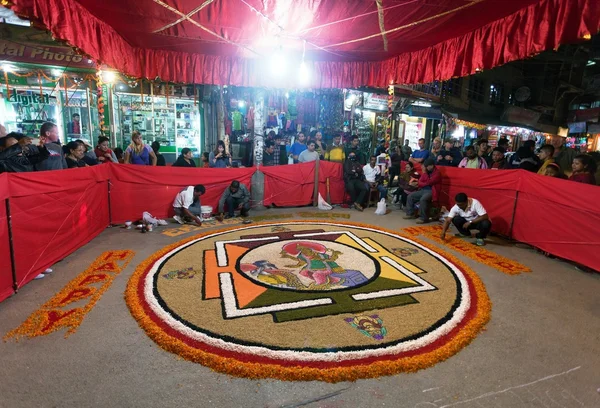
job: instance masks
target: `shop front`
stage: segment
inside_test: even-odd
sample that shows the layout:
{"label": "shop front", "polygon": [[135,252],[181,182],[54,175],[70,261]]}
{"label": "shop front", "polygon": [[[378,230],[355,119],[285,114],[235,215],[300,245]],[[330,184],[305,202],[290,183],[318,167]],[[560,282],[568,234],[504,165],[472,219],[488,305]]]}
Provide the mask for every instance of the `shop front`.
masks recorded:
{"label": "shop front", "polygon": [[173,163],[185,147],[191,149],[194,158],[198,160],[202,153],[204,144],[202,136],[202,119],[201,104],[197,98],[197,90],[195,86],[156,84],[152,83],[144,84],[132,83],[120,77],[110,86],[112,115],[113,129],[117,145],[124,149],[131,143],[132,132],[137,131],[141,133],[143,139],[146,143],[159,142],[161,146],[160,151],[167,163]]}

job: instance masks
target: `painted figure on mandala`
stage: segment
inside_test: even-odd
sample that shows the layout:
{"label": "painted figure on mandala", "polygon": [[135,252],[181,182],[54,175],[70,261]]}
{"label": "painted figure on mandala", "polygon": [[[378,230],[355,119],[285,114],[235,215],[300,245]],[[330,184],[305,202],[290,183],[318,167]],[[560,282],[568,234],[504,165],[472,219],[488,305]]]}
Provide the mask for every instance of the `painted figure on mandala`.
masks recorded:
{"label": "painted figure on mandala", "polygon": [[290,288],[301,288],[303,285],[298,278],[291,271],[281,270],[275,265],[265,260],[255,261],[253,264],[241,264],[240,268],[244,273],[261,282],[272,286]]}
{"label": "painted figure on mandala", "polygon": [[387,333],[386,329],[383,325],[382,319],[377,315],[360,315],[353,318],[346,318],[345,321],[357,329],[363,334],[376,340],[382,340]]}

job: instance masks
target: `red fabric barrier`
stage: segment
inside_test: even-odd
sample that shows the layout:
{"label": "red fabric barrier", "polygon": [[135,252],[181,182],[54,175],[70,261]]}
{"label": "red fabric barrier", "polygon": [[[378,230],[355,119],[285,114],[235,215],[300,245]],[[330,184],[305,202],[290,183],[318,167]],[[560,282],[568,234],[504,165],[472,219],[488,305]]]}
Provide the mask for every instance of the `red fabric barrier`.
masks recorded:
{"label": "red fabric barrier", "polygon": [[439,166],[438,168],[442,173],[442,191],[439,203],[450,209],[454,202],[454,197],[461,192],[477,199],[483,204],[491,218],[493,231],[505,236],[510,236],[510,226],[515,206],[516,192],[518,187],[520,171],[515,170],[497,171],[488,170],[462,169]]}
{"label": "red fabric barrier", "polygon": [[343,203],[345,189],[343,177],[343,166],[338,163],[334,163],[326,161],[320,161],[319,178],[319,192],[325,200],[327,197],[327,190],[326,181],[329,177],[330,185],[330,194],[331,204],[339,204]]}
{"label": "red fabric barrier", "polygon": [[571,182],[566,180],[554,179],[523,172],[520,175],[521,182],[515,214],[513,236],[517,241],[525,242],[552,254],[587,266],[600,272],[600,236],[597,229],[600,224],[600,211],[598,207],[600,200],[600,187]]}
{"label": "red fabric barrier", "polygon": [[118,223],[140,219],[144,211],[150,212],[154,216],[160,218],[170,217],[174,214],[172,205],[176,195],[183,189],[191,185],[204,184],[206,192],[201,199],[202,205],[208,205],[213,207],[213,211],[217,211],[218,202],[225,188],[230,185],[232,180],[237,180],[244,184],[250,189],[250,183],[254,168],[206,169],[201,167],[196,169],[171,167],[167,168],[141,166],[108,164],[99,167],[105,167],[109,166],[112,173],[110,197],[111,201],[112,221]]}
{"label": "red fabric barrier", "polygon": [[22,174],[9,174],[8,184],[11,195],[10,202],[18,288],[31,280],[39,273],[84,245],[104,230],[109,221],[107,192],[108,186],[106,178],[108,171],[99,166],[90,168]]}
{"label": "red fabric barrier", "polygon": [[13,284],[9,246],[8,225],[6,215],[6,200],[8,197],[8,174],[0,174],[0,302],[13,294]]}
{"label": "red fabric barrier", "polygon": [[265,176],[264,189],[264,205],[273,205],[284,207],[309,205],[313,202],[315,162],[301,164],[260,167]]}

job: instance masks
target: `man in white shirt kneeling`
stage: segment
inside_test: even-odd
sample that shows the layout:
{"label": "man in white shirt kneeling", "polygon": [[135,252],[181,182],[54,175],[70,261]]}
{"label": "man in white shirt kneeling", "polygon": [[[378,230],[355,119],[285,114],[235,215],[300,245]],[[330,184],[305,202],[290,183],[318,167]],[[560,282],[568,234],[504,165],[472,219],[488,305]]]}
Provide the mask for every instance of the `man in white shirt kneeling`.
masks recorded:
{"label": "man in white shirt kneeling", "polygon": [[197,224],[202,226],[201,209],[200,196],[205,193],[205,187],[202,185],[197,185],[195,186],[190,186],[178,193],[173,203],[175,214],[174,219],[180,224],[185,224],[186,221],[191,220]]}
{"label": "man in white shirt kneeling", "polygon": [[445,240],[445,235],[451,223],[457,228],[459,233],[455,235],[461,237],[463,236],[470,237],[472,229],[478,230],[476,237],[476,245],[481,246],[485,246],[485,239],[491,230],[492,224],[485,209],[477,199],[470,198],[464,193],[458,193],[455,198],[456,203],[451,209],[444,223],[441,235],[442,240]]}

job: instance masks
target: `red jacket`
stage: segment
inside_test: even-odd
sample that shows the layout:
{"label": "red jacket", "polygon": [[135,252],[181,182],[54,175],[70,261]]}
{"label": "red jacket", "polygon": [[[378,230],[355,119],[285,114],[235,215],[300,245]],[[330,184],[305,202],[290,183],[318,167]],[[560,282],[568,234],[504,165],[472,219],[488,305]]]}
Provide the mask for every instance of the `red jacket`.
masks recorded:
{"label": "red jacket", "polygon": [[427,186],[431,186],[432,192],[432,201],[437,201],[441,191],[442,185],[442,179],[441,174],[437,167],[434,168],[430,175],[427,171],[424,171],[419,180],[418,184],[419,190]]}

